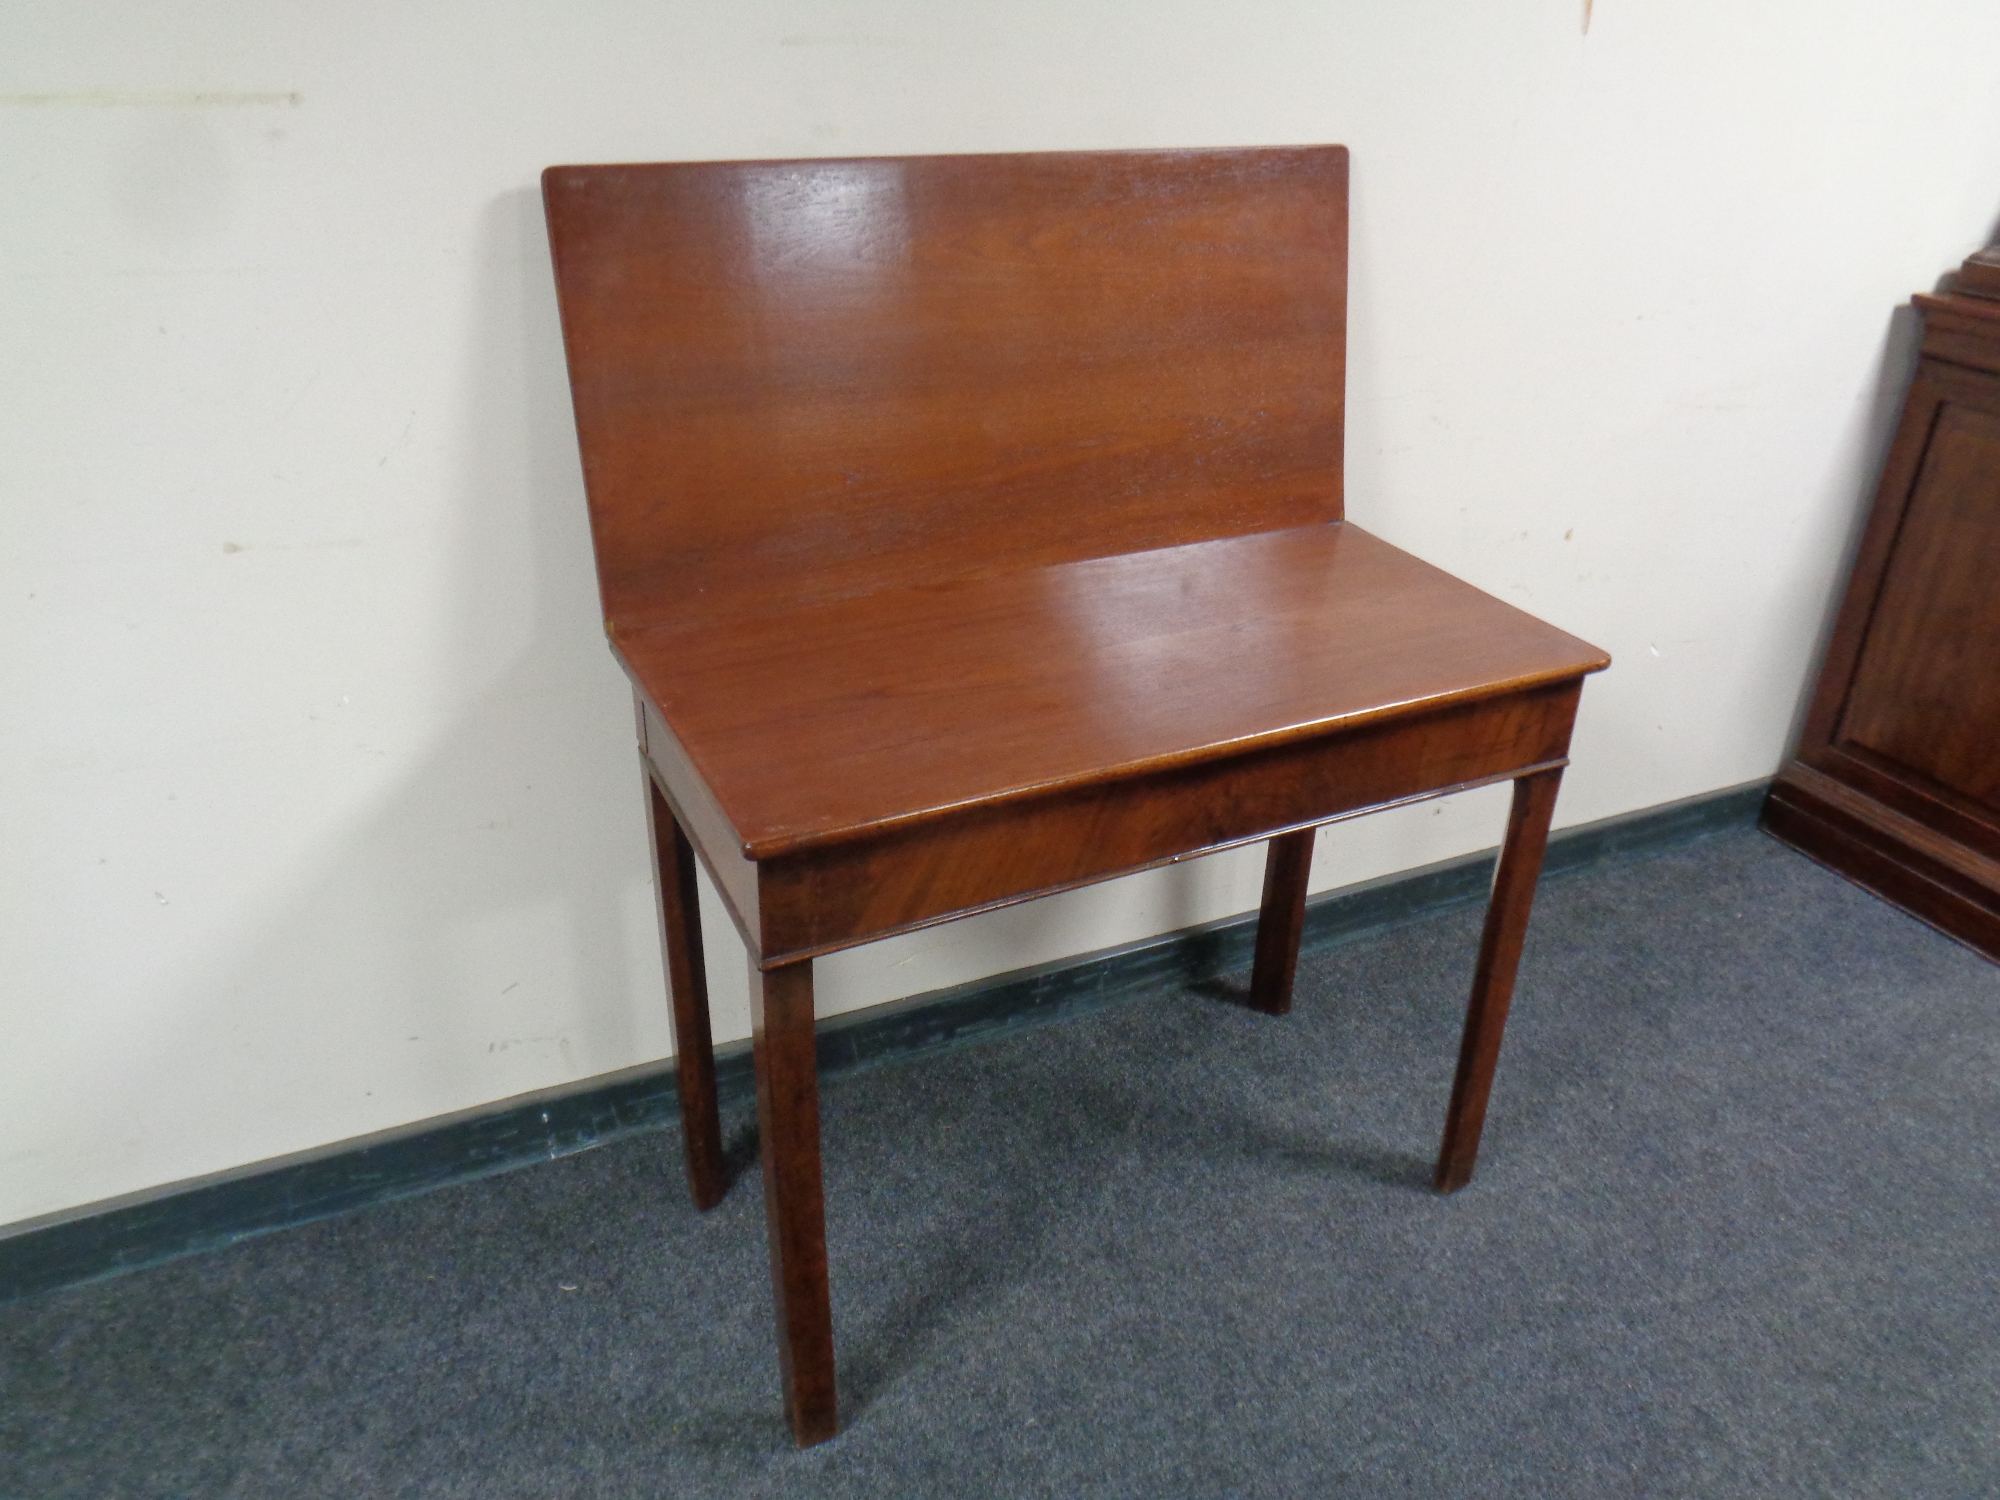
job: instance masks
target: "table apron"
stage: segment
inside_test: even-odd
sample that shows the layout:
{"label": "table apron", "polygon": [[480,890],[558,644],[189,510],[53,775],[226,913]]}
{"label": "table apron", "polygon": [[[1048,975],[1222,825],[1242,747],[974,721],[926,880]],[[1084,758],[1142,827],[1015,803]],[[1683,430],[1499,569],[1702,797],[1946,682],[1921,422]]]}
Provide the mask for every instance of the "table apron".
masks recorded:
{"label": "table apron", "polygon": [[1357,813],[1564,765],[1582,681],[1577,677],[1523,693],[1459,704],[1189,765],[959,811],[886,832],[774,858],[756,865],[758,962],[766,968]]}

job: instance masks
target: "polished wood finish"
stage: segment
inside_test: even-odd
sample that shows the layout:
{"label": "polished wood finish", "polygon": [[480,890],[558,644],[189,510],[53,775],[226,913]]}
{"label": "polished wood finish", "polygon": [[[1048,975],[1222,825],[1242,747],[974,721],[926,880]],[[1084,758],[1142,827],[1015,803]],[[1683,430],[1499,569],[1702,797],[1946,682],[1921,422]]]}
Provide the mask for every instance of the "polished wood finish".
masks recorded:
{"label": "polished wood finish", "polygon": [[1147,768],[1188,767],[1404,717],[1412,710],[1492,699],[1496,680],[1516,689],[1572,681],[1591,648],[1346,523],[1322,523],[1067,563],[936,580],[906,579],[836,601],[772,607],[756,616],[658,627],[619,636],[616,649],[693,761],[748,859],[760,863],[909,829],[970,808],[1018,804]]}
{"label": "polished wood finish", "polygon": [[1794,760],[1782,770],[1764,807],[1763,824],[1767,830],[1986,955],[2000,959],[2000,863],[1924,821],[1910,816],[1835,777]]}
{"label": "polished wood finish", "polygon": [[[2000,958],[2000,693],[2000,464],[2000,302],[1974,295],[1916,298],[1927,324],[1919,364],[1874,502],[1795,757],[1778,774],[1763,818],[1769,830],[1991,957]],[[1967,262],[1958,279],[1961,292],[2000,291],[2000,259],[1985,251]]]}
{"label": "polished wood finish", "polygon": [[1251,1007],[1275,1016],[1290,1013],[1316,831],[1310,827],[1270,838],[1267,848],[1265,877],[1256,935],[1250,994]]}
{"label": "polished wood finish", "polygon": [[1046,564],[1340,518],[1348,158],[1339,148],[551,167],[544,180],[605,611],[615,640],[649,622],[713,619],[997,566]]}
{"label": "polished wood finish", "polygon": [[693,1200],[704,1211],[722,1201],[728,1182],[720,1132],[712,1036],[693,849],[652,776],[646,771],[649,832],[654,852],[657,903],[673,1023],[686,1164]]}
{"label": "polished wood finish", "polygon": [[[1505,778],[1565,755],[1579,671],[1601,654],[1343,522],[875,594],[776,616],[766,627],[733,620],[710,631],[647,632],[619,644],[629,669],[650,701],[645,732],[661,763],[701,776],[690,817],[721,845],[710,866],[752,951],[778,962],[1396,801]],[[814,817],[815,778],[826,778],[825,812]]]}
{"label": "polished wood finish", "polygon": [[811,964],[808,960],[762,970],[753,965],[750,977],[759,1128],[771,1273],[786,1414],[799,1447],[831,1438],[837,1428],[837,1398],[824,1218]]}
{"label": "polished wood finish", "polygon": [[[1470,1169],[1542,843],[1584,676],[1606,656],[1345,523],[1341,487],[1347,154],[1319,148],[549,169],[544,181],[607,629],[634,687],[652,791],[677,1038],[705,1050],[688,848],[707,868],[752,961],[761,1141],[785,1402],[801,1445],[833,1432],[836,1407],[812,1054],[811,958],[866,941],[1235,844],[1272,839],[1253,997],[1273,1012],[1289,1005],[1314,826],[1361,811],[1506,779],[1522,790],[1483,958],[1447,1150],[1458,1182]],[[698,1202],[714,1129],[697,1068],[687,1135]]]}
{"label": "polished wood finish", "polygon": [[1496,867],[1435,1177],[1436,1188],[1448,1194],[1466,1185],[1472,1176],[1520,957],[1561,777],[1561,768],[1551,768],[1516,780],[1507,830]]}

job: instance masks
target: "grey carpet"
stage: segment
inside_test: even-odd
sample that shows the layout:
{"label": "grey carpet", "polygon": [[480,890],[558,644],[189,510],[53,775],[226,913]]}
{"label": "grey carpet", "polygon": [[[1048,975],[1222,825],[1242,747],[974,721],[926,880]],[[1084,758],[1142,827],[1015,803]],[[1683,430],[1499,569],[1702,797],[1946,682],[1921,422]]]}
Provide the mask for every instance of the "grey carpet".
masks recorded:
{"label": "grey carpet", "polygon": [[1476,1180],[1451,1200],[1426,1190],[1478,916],[1454,913],[1307,958],[1295,1016],[1274,1022],[1214,994],[1172,993],[957,1052],[833,1080],[824,1097],[829,1232],[846,1431],[821,1449],[792,1451],[780,1421],[757,1175],[707,1217],[688,1206],[670,1136],[646,1138],[0,1309],[0,1492],[10,1496],[1897,1496],[2000,1496],[2000,971],[1761,836],[1742,834],[1543,888]]}

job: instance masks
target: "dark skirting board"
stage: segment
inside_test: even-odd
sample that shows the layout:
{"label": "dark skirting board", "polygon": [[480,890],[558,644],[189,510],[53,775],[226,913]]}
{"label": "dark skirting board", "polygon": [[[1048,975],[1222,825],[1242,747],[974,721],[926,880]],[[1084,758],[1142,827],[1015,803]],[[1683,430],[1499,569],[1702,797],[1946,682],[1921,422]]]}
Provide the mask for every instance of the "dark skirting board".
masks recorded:
{"label": "dark skirting board", "polygon": [[[677,1123],[679,1112],[673,1061],[666,1059],[306,1152],[25,1222],[0,1235],[0,1302],[226,1247],[237,1240],[543,1161]],[[829,1076],[1088,1012],[1162,988],[1244,970],[1253,962],[1255,912],[1101,952],[1046,964],[829,1018],[818,1026],[818,1067]],[[1759,781],[1564,830],[1551,836],[1543,868],[1545,879],[1645,856],[1755,824],[1769,784]],[[1301,947],[1315,949],[1485,899],[1496,851],[1489,850],[1325,893],[1307,905]],[[724,1107],[748,1101],[753,1089],[748,1041],[717,1048],[717,1085]]]}

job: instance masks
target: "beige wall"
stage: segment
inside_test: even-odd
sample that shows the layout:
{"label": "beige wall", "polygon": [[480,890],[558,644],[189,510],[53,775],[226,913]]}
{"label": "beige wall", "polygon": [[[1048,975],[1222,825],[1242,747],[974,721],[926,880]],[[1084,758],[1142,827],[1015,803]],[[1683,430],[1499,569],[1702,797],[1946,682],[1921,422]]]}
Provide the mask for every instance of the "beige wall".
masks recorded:
{"label": "beige wall", "polygon": [[[1981,0],[1829,5],[1825,0],[1598,0],[1587,37],[1578,0],[850,3],[106,3],[73,7],[0,0],[0,1014],[0,1224],[616,1068],[668,1052],[624,688],[601,642],[534,179],[552,161],[1335,141],[1355,151],[1349,513],[1364,525],[1614,651],[1618,666],[1590,684],[1559,822],[1589,820],[1769,774],[1780,756],[1909,339],[1893,308],[1984,240],[2000,198],[2000,10]],[[837,1010],[1181,926],[1255,904],[1255,852],[1141,877],[823,962],[823,1008]],[[1329,886],[1494,843],[1503,811],[1494,792],[1350,825],[1323,840],[1317,883]],[[721,1036],[747,1031],[739,948],[712,924]]]}

